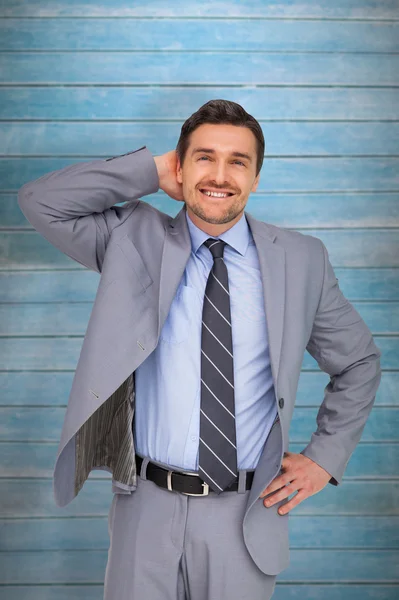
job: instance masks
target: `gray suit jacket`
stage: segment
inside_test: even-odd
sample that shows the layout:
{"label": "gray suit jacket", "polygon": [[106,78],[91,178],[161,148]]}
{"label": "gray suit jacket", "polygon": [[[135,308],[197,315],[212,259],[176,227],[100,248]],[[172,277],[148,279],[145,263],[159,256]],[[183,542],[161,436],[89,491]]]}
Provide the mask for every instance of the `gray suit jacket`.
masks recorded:
{"label": "gray suit jacket", "polygon": [[[114,492],[133,493],[137,484],[132,419],[134,415],[134,371],[154,349],[191,251],[190,238],[185,217],[185,204],[175,219],[138,199],[159,189],[159,180],[154,160],[147,147],[123,155],[72,165],[25,184],[19,191],[18,203],[25,216],[35,229],[61,251],[88,268],[102,274],[83,343],[68,402],[54,473],[54,490],[57,506],[65,506],[76,496],[92,469],[104,469],[112,473]],[[287,499],[266,510],[258,495],[280,471],[283,454],[289,447],[289,431],[305,349],[330,376],[317,417],[317,429],[302,452],[332,474],[330,483],[337,485],[341,482],[347,463],[361,436],[381,378],[380,353],[367,326],[340,290],[324,244],[317,238],[260,221],[245,212],[257,248],[263,284],[272,371],[279,417],[274,423],[257,466],[243,521],[243,537],[253,560],[265,574],[276,575],[289,565],[288,515],[280,516],[276,511]]]}

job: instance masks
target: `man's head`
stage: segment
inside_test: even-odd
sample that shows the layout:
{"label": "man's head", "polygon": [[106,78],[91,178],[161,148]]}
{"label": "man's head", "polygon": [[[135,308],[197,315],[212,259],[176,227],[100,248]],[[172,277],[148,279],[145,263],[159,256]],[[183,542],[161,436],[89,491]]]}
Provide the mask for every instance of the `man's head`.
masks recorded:
{"label": "man's head", "polygon": [[[265,146],[262,130],[257,120],[249,114],[237,103],[220,99],[207,102],[185,121],[182,127],[180,137],[176,148],[177,158],[177,181],[183,185],[184,198],[189,215],[195,223],[203,229],[206,223],[214,225],[206,229],[215,236],[229,228],[241,218],[250,193],[256,191],[259,181]],[[212,193],[224,194],[216,197]]]}

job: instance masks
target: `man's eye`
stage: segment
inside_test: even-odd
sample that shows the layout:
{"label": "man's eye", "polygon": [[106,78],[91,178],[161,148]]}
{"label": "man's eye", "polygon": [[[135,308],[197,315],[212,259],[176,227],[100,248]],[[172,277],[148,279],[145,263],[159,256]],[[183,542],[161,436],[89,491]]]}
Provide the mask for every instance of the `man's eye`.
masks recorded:
{"label": "man's eye", "polygon": [[203,156],[198,159],[200,160],[205,159],[209,159],[208,158],[207,156]]}
{"label": "man's eye", "polygon": [[243,162],[238,160],[237,160],[233,162],[238,163],[244,166],[245,166]]}

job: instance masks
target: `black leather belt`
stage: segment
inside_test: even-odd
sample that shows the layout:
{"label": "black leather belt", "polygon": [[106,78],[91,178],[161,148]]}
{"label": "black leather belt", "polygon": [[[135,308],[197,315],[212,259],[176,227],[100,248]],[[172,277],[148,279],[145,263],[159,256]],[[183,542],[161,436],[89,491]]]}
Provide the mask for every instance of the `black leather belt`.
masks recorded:
{"label": "black leather belt", "polygon": [[[188,495],[201,496],[205,496],[214,491],[197,475],[191,475],[186,472],[173,471],[165,469],[154,463],[148,462],[146,470],[146,478],[154,482],[160,487],[167,489],[170,491],[176,491]],[[253,479],[255,471],[247,471],[246,476],[246,490],[251,489]],[[223,491],[238,491],[238,479]],[[137,471],[139,474],[143,458],[136,454],[136,461]]]}

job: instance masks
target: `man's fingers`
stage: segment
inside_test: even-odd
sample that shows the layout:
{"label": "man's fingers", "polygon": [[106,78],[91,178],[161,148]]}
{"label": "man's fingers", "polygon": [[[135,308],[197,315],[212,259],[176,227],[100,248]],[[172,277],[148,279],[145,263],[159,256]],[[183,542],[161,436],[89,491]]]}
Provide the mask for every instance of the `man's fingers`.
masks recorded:
{"label": "man's fingers", "polygon": [[269,507],[278,502],[286,498],[296,491],[298,490],[298,486],[295,482],[291,482],[275,493],[274,495],[269,497],[264,500],[264,505]]}
{"label": "man's fingers", "polygon": [[276,477],[263,491],[259,497],[262,498],[271,493],[281,488],[292,481],[294,475],[288,471]]}
{"label": "man's fingers", "polygon": [[291,500],[280,507],[277,512],[282,515],[287,513],[304,500],[308,497],[308,494],[306,493],[302,490],[300,490]]}
{"label": "man's fingers", "polygon": [[267,495],[279,489],[284,486],[286,482],[285,483],[282,479],[282,474],[274,479],[260,495],[260,498],[264,498]]}

